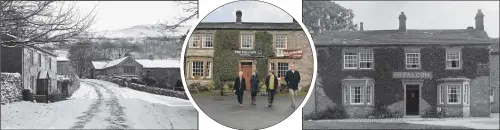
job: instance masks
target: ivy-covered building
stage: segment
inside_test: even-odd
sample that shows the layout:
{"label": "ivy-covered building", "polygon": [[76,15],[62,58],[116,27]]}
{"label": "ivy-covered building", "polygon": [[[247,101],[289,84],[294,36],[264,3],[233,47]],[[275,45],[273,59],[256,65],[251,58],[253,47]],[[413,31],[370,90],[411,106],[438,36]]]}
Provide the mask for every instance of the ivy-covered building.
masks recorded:
{"label": "ivy-covered building", "polygon": [[323,82],[321,88],[325,93],[325,97],[333,102],[333,106],[345,110],[349,118],[366,118],[380,116],[402,117],[407,116],[418,116],[422,117],[440,115],[441,113],[446,117],[479,117],[490,116],[489,83],[489,60],[491,40],[484,30],[483,13],[479,10],[475,16],[476,26],[462,29],[446,29],[420,30],[406,29],[406,16],[402,11],[399,17],[399,29],[389,30],[363,30],[347,32],[323,32],[313,38],[316,46],[318,59],[318,78]]}
{"label": "ivy-covered building", "polygon": [[[233,68],[235,72],[229,71],[236,77],[239,69],[244,72],[244,77],[249,81],[252,71],[262,70],[259,66],[264,65],[266,71],[270,69],[274,71],[276,75],[282,77],[289,68],[290,64],[295,64],[296,68],[301,73],[301,81],[299,85],[300,88],[309,87],[312,80],[314,62],[311,47],[305,32],[295,20],[287,23],[242,22],[242,11],[236,11],[236,22],[202,22],[196,27],[189,40],[185,55],[185,73],[187,86],[193,83],[199,83],[202,85],[208,85],[209,81],[213,80],[215,75],[214,66],[225,63],[214,63],[215,46],[222,43],[216,43],[217,39],[224,41],[225,39],[216,35],[218,31],[230,31],[237,34],[230,34],[235,37],[230,42],[232,47],[226,48],[233,53],[227,56],[236,57],[238,64]],[[259,58],[267,57],[267,63],[258,63]],[[271,55],[264,56],[263,52],[259,49],[269,50]],[[262,44],[267,44],[266,39],[270,43],[269,47]],[[260,36],[259,31],[268,36]],[[262,77],[267,75],[267,72],[264,72],[261,76]]]}

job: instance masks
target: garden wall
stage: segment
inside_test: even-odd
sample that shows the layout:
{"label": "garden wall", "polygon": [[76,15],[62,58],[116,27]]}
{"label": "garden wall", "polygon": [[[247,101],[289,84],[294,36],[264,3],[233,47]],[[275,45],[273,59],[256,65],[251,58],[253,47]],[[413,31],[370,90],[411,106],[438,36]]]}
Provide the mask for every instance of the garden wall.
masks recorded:
{"label": "garden wall", "polygon": [[1,79],[0,83],[1,87],[1,102],[2,106],[3,104],[15,102],[23,100],[22,99],[22,92],[23,88],[21,82],[21,75],[18,73],[1,73]]}
{"label": "garden wall", "polygon": [[121,86],[127,87],[132,89],[144,92],[161,95],[179,98],[189,100],[186,93],[183,91],[176,91],[164,89],[162,88],[152,87],[140,84],[135,83],[131,83],[130,81],[123,80],[126,78],[116,78],[102,77],[99,79],[115,83]]}

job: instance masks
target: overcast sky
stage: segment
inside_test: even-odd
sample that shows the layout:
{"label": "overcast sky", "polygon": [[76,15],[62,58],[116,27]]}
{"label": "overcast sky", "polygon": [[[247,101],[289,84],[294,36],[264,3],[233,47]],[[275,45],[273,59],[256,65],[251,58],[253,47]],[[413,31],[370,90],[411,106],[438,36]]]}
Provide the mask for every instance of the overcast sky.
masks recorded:
{"label": "overcast sky", "polygon": [[[182,7],[186,7],[175,2],[167,1],[100,1],[102,2],[94,1],[80,1],[76,3],[81,13],[87,13],[91,11],[93,7],[97,4],[97,20],[93,27],[93,29],[97,31],[108,30],[112,30],[130,27],[133,26],[147,24],[157,24],[161,21],[169,20],[170,22],[174,22],[175,18],[182,15],[187,15],[183,12]],[[185,24],[191,25],[197,20],[192,20]]]}
{"label": "overcast sky", "polygon": [[222,6],[210,13],[204,18],[202,22],[235,22],[236,18],[236,11],[238,10],[242,11],[242,21],[245,22],[274,22],[272,23],[281,22],[292,22],[293,20],[291,16],[287,13],[281,9],[273,5],[264,2],[254,1],[236,1],[238,2],[233,2]]}
{"label": "overcast sky", "polygon": [[378,1],[374,2],[368,1],[337,1],[338,4],[349,9],[352,9],[355,15],[354,20],[355,23],[364,22],[364,30],[393,29],[397,29],[399,25],[398,22],[398,16],[403,11],[407,18],[407,29],[464,29],[470,26],[475,26],[475,22],[474,18],[478,10],[481,9],[484,15],[484,23],[485,30],[490,37],[499,37],[499,1],[483,1],[479,2],[467,1],[390,1]]}

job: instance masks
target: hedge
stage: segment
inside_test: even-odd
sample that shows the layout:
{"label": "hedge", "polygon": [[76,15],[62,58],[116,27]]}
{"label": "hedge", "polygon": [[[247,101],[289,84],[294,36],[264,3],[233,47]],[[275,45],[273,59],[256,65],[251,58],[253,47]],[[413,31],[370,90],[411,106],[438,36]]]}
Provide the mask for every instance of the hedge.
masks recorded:
{"label": "hedge", "polygon": [[237,76],[238,68],[239,62],[238,64],[238,59],[232,51],[233,49],[237,49],[240,39],[240,35],[239,31],[233,30],[221,30],[215,32],[214,37],[214,55],[213,66],[214,86],[222,87],[224,82],[231,81]]}

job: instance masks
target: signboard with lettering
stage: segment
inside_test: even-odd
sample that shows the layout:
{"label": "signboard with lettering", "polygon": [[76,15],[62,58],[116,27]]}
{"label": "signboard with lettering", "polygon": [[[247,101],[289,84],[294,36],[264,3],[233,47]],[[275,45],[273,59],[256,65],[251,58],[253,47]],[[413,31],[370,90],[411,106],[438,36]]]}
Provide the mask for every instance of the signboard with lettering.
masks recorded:
{"label": "signboard with lettering", "polygon": [[432,72],[393,72],[393,78],[398,79],[406,78],[410,78],[427,79],[432,79]]}
{"label": "signboard with lettering", "polygon": [[303,51],[299,49],[297,50],[283,50],[283,53],[285,57],[296,58],[301,58],[303,54]]}
{"label": "signboard with lettering", "polygon": [[262,57],[262,53],[260,52],[258,52],[254,50],[233,50],[234,53],[241,57]]}

